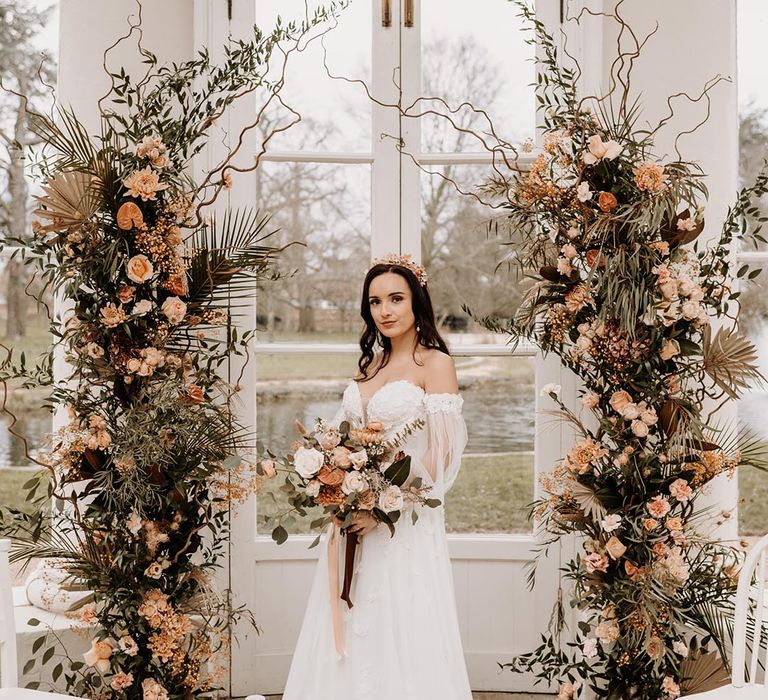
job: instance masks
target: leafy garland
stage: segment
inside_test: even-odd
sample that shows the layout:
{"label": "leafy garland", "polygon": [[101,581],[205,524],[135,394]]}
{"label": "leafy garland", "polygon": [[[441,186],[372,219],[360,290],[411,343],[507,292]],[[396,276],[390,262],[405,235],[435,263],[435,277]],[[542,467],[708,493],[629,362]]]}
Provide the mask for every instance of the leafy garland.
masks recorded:
{"label": "leafy garland", "polygon": [[[239,97],[259,91],[266,105],[280,101],[287,57],[312,30],[335,15],[344,2],[319,10],[300,25],[292,23],[226,46],[222,65],[211,64],[207,49],[180,65],[158,66],[155,56],[138,44],[148,71],[137,83],[123,70],[110,74],[113,88],[99,103],[101,134],[93,138],[71,110],[59,109],[56,117],[30,112],[34,131],[49,147],[34,165],[43,183],[32,242],[24,241],[26,261],[45,285],[69,304],[63,317],[52,320],[51,331],[68,363],[69,376],[53,378],[53,350],[33,367],[10,351],[0,367],[0,381],[7,395],[7,381],[22,379],[25,386],[54,386],[47,406],[67,413],[70,421],[54,435],[49,453],[37,462],[46,468],[27,484],[31,494],[45,492],[35,513],[12,511],[13,523],[2,524],[18,540],[15,559],[54,557],[62,562],[72,587],[92,591],[92,601],[81,609],[81,619],[97,630],[83,661],[56,656],[56,643],[44,635],[33,643],[56,682],[62,675],[68,692],[91,698],[145,700],[214,697],[228,668],[229,626],[246,611],[233,609],[227,596],[217,592],[212,578],[228,536],[228,508],[251,494],[262,474],[247,458],[254,440],[230,408],[235,389],[221,373],[232,356],[246,356],[253,331],[237,332],[230,315],[239,298],[252,297],[260,283],[274,276],[273,261],[280,251],[269,245],[268,218],[253,211],[228,212],[218,219],[200,213],[232,184],[231,171],[254,170],[272,135],[299,119],[261,134],[263,148],[250,169],[231,164],[247,130],[261,128],[266,106],[235,140],[239,144],[197,184],[188,177],[191,160],[204,146],[211,127]],[[51,525],[48,504],[53,496],[64,506]],[[267,79],[275,60],[283,60],[283,75]],[[14,416],[3,402],[13,433]]]}
{"label": "leafy garland", "polygon": [[[572,533],[580,534],[581,551],[562,571],[572,583],[571,606],[579,610],[578,630],[564,647],[562,618],[543,636],[541,646],[503,666],[533,673],[543,681],[560,680],[560,699],[576,698],[585,682],[597,697],[613,700],[665,700],[706,688],[705,682],[723,678],[740,557],[736,550],[710,539],[705,532],[715,516],[695,506],[710,480],[746,464],[765,469],[761,443],[703,416],[704,405],[735,398],[760,377],[755,348],[735,327],[712,330],[712,318],[733,319],[740,292],[731,287],[733,243],[738,240],[764,241],[758,230],[764,221],[754,204],[768,189],[767,176],[741,191],[714,243],[700,247],[695,241],[704,228],[702,201],[707,197],[699,166],[681,159],[661,163],[653,155],[653,131],[636,127],[639,104],[628,102],[629,79],[622,94],[580,99],[577,88],[578,70],[563,68],[553,39],[524,3],[518,3],[541,51],[536,93],[543,120],[542,148],[526,147],[533,160],[529,170],[495,178],[484,189],[501,200],[522,243],[513,243],[520,274],[536,280],[516,316],[507,323],[484,318],[487,327],[536,343],[544,352],[554,352],[581,381],[581,411],[572,411],[552,384],[544,389],[558,407],[553,413],[572,426],[577,439],[563,460],[541,480],[542,494],[532,512],[551,544]],[[734,277],[747,281],[761,272],[744,265]],[[744,216],[754,216],[759,227],[748,232]],[[704,647],[713,642],[722,660]]]}

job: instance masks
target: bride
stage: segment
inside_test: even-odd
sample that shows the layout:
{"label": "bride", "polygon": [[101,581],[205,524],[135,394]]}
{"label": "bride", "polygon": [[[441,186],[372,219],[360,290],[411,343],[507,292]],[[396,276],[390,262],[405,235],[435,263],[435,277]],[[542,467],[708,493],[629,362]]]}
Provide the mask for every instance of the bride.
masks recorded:
{"label": "bride", "polygon": [[[352,609],[330,594],[328,548],[337,522],[330,524],[324,542],[282,700],[472,700],[460,638],[444,519],[444,507],[434,508],[420,507],[415,525],[406,507],[396,525],[394,536],[369,513],[359,512],[349,529],[360,536],[351,593]],[[410,434],[400,448],[411,456],[411,478],[421,476],[423,484],[433,486],[428,496],[442,501],[457,476],[466,437],[454,364],[446,345],[437,331],[424,268],[403,255],[376,260],[364,279],[361,312],[365,325],[360,342],[359,375],[346,387],[335,425],[346,419],[356,428],[378,420],[389,437],[420,418],[424,427]]]}

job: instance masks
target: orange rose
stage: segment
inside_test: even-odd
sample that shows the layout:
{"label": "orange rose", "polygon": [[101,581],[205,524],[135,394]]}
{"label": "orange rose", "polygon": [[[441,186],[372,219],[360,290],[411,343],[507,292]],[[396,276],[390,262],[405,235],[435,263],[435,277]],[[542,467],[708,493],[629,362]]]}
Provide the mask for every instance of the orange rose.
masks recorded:
{"label": "orange rose", "polygon": [[615,208],[618,203],[616,197],[610,192],[600,192],[598,199],[598,205],[603,212],[609,212]]}

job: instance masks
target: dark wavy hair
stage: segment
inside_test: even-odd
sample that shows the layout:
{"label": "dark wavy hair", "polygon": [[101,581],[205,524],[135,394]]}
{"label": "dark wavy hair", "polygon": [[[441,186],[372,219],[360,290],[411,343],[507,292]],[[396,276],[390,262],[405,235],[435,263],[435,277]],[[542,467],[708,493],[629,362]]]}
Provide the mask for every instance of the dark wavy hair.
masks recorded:
{"label": "dark wavy hair", "polygon": [[[388,362],[391,354],[391,341],[378,330],[371,314],[369,302],[369,291],[371,283],[376,277],[389,272],[397,274],[406,280],[411,292],[412,309],[414,314],[417,331],[417,342],[414,348],[414,360],[416,349],[420,345],[429,349],[437,349],[446,354],[450,354],[447,346],[437,329],[431,300],[427,287],[421,285],[415,274],[407,268],[396,264],[380,263],[371,267],[367,273],[363,285],[360,313],[365,325],[360,338],[361,356],[358,363],[359,371],[363,378],[369,379],[376,375]],[[374,359],[376,343],[382,347],[382,360],[369,377],[368,371]]]}

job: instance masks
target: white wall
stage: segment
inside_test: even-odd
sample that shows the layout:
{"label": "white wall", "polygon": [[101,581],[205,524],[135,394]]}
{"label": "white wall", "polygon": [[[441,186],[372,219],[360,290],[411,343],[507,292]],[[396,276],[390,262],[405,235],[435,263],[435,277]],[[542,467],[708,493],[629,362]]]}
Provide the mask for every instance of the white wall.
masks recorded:
{"label": "white wall", "polygon": [[[96,125],[96,102],[109,89],[110,81],[102,67],[103,52],[119,37],[130,31],[128,20],[135,24],[138,18],[138,4],[133,0],[61,0],[60,10],[59,99],[61,105],[72,106],[81,119],[93,129]],[[192,0],[144,0],[143,5],[143,45],[157,55],[160,62],[186,60],[193,56],[193,20],[195,4]],[[107,65],[113,72],[123,65],[133,77],[140,78],[145,68],[136,49],[139,31],[134,31],[133,36],[109,54]]]}

